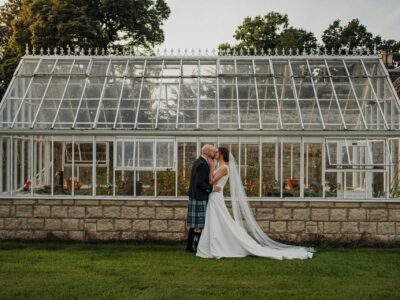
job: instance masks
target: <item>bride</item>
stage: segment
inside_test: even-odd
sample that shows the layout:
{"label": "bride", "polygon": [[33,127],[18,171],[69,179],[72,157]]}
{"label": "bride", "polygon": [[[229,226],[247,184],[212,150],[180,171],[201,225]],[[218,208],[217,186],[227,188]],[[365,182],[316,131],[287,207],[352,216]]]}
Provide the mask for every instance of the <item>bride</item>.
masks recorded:
{"label": "bride", "polygon": [[[209,159],[210,171],[209,180],[211,184],[221,187],[221,192],[211,192],[209,199],[206,212],[205,226],[202,232],[197,249],[197,256],[204,258],[211,258],[234,257],[256,256],[276,259],[280,260],[285,259],[305,259],[312,258],[315,249],[288,245],[277,242],[269,238],[258,225],[249,206],[237,168],[235,161],[227,148],[219,147],[216,151],[214,159],[217,161],[217,169],[213,160]],[[233,219],[225,204],[225,200],[223,194],[223,189],[229,178],[230,182],[230,189],[231,193],[232,207],[234,217]]]}

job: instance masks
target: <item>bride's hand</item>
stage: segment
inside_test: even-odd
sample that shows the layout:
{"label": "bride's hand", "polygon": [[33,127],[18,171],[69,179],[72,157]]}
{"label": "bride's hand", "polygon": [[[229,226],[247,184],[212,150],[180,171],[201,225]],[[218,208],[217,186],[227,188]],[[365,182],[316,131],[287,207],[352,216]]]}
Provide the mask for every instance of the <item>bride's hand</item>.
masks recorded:
{"label": "bride's hand", "polygon": [[214,160],[210,158],[208,158],[208,163],[210,167],[210,169],[215,169],[215,167]]}

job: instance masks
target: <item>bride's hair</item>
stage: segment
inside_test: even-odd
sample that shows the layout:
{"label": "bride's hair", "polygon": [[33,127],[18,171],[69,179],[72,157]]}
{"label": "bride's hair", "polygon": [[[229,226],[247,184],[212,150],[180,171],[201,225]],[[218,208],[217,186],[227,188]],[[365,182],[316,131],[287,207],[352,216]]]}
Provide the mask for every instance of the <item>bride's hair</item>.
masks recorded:
{"label": "bride's hair", "polygon": [[220,154],[221,156],[222,154],[223,159],[225,162],[229,162],[229,150],[227,148],[223,147],[218,147],[218,151]]}

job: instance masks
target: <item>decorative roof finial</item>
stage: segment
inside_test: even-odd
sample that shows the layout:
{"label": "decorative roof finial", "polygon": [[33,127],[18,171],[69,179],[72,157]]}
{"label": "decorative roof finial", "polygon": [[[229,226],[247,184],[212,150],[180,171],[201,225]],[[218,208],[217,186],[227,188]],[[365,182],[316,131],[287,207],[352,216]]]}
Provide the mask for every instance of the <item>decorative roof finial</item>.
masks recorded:
{"label": "decorative roof finial", "polygon": [[42,56],[44,53],[44,51],[42,47],[40,49],[40,55]]}
{"label": "decorative roof finial", "polygon": [[71,54],[71,50],[69,45],[66,46],[67,50],[67,55],[70,55]]}
{"label": "decorative roof finial", "polygon": [[27,42],[26,44],[25,51],[25,55],[29,55],[29,47]]}

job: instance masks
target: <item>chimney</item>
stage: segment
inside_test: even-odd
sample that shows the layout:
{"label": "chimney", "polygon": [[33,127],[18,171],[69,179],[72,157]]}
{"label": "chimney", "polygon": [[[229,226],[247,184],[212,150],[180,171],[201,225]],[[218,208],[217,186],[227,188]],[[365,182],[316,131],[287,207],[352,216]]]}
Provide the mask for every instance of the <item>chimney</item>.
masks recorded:
{"label": "chimney", "polygon": [[393,52],[391,51],[381,51],[380,56],[380,57],[387,68],[393,68]]}

